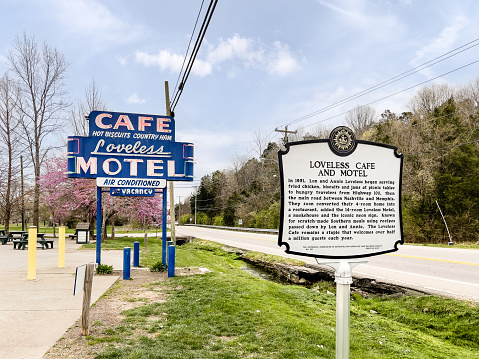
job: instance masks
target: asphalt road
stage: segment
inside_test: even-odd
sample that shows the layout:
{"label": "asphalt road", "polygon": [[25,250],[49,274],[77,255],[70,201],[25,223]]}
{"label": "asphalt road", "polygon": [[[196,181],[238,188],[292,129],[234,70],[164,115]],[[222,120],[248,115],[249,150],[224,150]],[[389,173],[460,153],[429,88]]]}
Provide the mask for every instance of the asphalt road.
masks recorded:
{"label": "asphalt road", "polygon": [[[479,250],[458,249],[453,247],[443,248],[403,245],[397,252],[370,257],[367,263],[360,264],[353,269],[353,275],[363,276],[406,287],[440,295],[479,302]],[[276,235],[259,234],[246,232],[237,232],[199,227],[187,226],[176,227],[176,234],[181,235],[186,235],[222,243],[240,248],[299,259],[311,263],[317,263],[313,258],[285,254],[284,249],[278,246]]]}

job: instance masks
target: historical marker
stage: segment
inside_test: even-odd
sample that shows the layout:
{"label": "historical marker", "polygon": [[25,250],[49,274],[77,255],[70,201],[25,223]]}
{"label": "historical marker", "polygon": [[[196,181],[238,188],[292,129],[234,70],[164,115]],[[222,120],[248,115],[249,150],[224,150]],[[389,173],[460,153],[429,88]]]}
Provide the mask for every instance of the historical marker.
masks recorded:
{"label": "historical marker", "polygon": [[331,132],[329,140],[318,140],[287,143],[285,151],[279,151],[279,158],[281,181],[281,222],[278,241],[279,246],[286,246],[286,252],[301,255],[319,258],[341,259],[366,257],[398,250],[397,245],[403,243],[401,208],[401,185],[403,156],[397,153],[396,147],[366,141],[356,140],[351,130],[346,127],[338,127]]}

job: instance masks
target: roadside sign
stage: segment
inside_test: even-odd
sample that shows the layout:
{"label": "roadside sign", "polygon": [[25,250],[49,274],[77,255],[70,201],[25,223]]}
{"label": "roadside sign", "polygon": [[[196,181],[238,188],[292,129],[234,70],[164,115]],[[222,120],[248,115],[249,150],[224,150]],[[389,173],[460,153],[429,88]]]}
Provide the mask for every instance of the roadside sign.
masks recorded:
{"label": "roadside sign", "polygon": [[280,246],[285,246],[288,253],[319,258],[342,259],[367,257],[398,250],[397,245],[403,243],[401,208],[401,184],[403,156],[397,153],[397,148],[377,143],[355,140],[351,131],[345,127],[339,127],[332,132],[329,140],[318,140],[287,143],[285,151],[279,151],[279,158],[281,181],[281,221],[278,240]]}
{"label": "roadside sign", "polygon": [[[89,136],[68,136],[67,153],[68,165],[67,174],[69,178],[97,178],[97,222],[96,263],[101,264],[101,240],[102,188],[110,188],[110,194],[114,196],[154,196],[155,188],[163,188],[163,198],[165,198],[166,181],[192,181],[194,164],[194,144],[175,141],[175,121],[173,117],[169,116],[124,113],[104,111],[92,111],[89,115]],[[163,218],[166,212],[166,200],[163,204]],[[166,240],[166,226],[163,233]]]}
{"label": "roadside sign", "polygon": [[367,257],[398,250],[397,245],[403,243],[401,205],[402,155],[398,154],[395,147],[377,143],[356,140],[353,133],[349,128],[341,126],[331,131],[329,139],[286,143],[286,149],[278,152],[281,181],[281,213],[278,244],[286,247],[286,253],[315,257],[317,262],[334,268],[337,288],[336,303],[336,358],[341,359],[349,358],[350,313],[350,285],[352,281],[352,268],[362,262],[367,262]]}
{"label": "roadside sign", "polygon": [[76,293],[83,291],[85,278],[86,268],[86,264],[80,266],[76,268],[75,280],[74,285],[74,290],[73,295],[76,295]]}

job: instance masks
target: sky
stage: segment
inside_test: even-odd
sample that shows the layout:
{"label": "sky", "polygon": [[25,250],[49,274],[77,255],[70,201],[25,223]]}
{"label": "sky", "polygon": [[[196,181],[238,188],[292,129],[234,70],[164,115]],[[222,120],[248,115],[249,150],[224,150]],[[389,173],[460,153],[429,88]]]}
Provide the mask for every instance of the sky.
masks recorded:
{"label": "sky", "polygon": [[[259,136],[271,141],[278,141],[284,134],[275,132],[275,128],[313,132],[320,126],[330,130],[339,125],[344,125],[344,114],[356,106],[367,105],[374,107],[379,115],[386,110],[399,113],[409,110],[408,103],[419,88],[435,84],[464,85],[477,79],[479,71],[479,46],[475,46],[440,62],[338,106],[333,105],[479,38],[479,2],[475,0],[288,0],[219,0],[192,70],[175,110],[176,141],[195,143],[195,180],[191,183],[178,183],[175,190],[176,202],[188,196],[204,175],[230,168],[238,159],[258,157],[254,138]],[[72,102],[83,100],[86,87],[94,80],[109,111],[166,115],[165,94],[165,80],[169,83],[170,95],[173,95],[201,4],[201,0],[152,1],[104,0],[0,0],[0,77],[8,70],[6,60],[15,38],[25,33],[40,42],[46,42],[64,54],[69,64],[65,84]],[[209,2],[205,0],[198,27],[202,22]]]}

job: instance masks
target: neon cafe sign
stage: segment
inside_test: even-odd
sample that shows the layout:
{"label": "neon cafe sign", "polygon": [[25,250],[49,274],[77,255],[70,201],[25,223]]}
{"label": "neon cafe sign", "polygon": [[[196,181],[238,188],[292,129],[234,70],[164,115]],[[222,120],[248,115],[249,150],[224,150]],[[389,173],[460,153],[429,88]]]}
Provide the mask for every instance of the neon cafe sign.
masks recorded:
{"label": "neon cafe sign", "polygon": [[[97,185],[101,187],[121,187],[123,182],[130,187],[142,187],[163,188],[165,181],[193,181],[193,162],[194,148],[192,143],[175,142],[175,122],[174,118],[167,116],[121,113],[102,111],[92,111],[89,116],[90,124],[88,137],[80,136],[68,136],[68,177],[77,178],[97,178]],[[135,182],[131,179],[150,179]]]}

